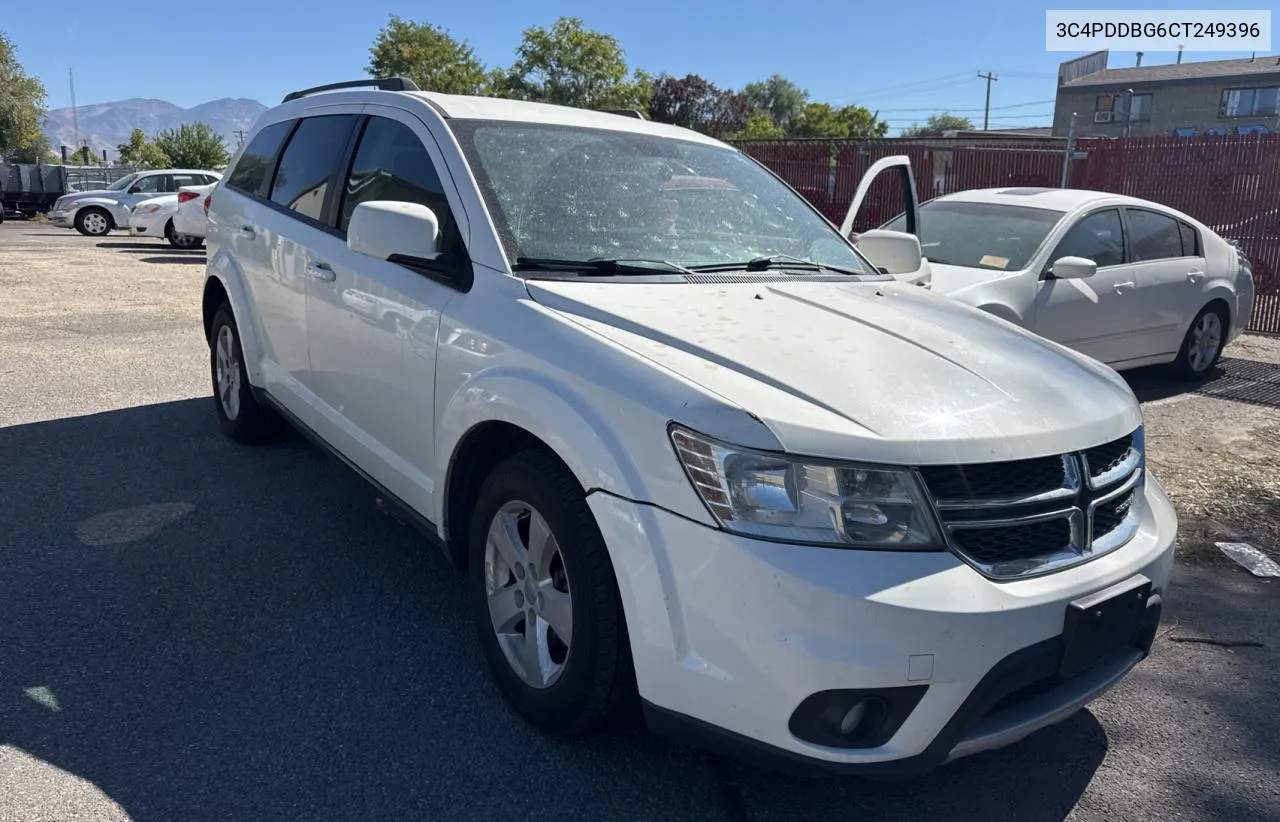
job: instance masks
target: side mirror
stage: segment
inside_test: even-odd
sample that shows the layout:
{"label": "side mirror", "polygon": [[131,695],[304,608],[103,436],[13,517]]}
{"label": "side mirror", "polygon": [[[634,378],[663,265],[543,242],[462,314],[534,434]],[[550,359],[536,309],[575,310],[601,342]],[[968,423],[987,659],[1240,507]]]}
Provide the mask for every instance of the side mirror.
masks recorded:
{"label": "side mirror", "polygon": [[1054,261],[1049,272],[1055,279],[1084,279],[1094,276],[1097,271],[1097,263],[1085,258],[1073,256],[1065,256]]}
{"label": "side mirror", "polygon": [[874,229],[858,235],[856,246],[876,267],[892,275],[913,274],[922,267],[922,252],[918,238],[912,234],[881,229]]}
{"label": "side mirror", "polygon": [[347,247],[356,253],[382,260],[405,258],[420,262],[434,261],[439,253],[439,220],[430,208],[422,204],[394,201],[367,201],[356,206],[347,228]]}

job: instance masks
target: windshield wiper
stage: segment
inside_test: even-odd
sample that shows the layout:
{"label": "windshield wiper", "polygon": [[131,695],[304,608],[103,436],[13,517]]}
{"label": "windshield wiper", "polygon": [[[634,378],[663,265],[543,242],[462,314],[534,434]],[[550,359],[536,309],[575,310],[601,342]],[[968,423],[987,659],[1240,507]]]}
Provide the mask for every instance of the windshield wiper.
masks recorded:
{"label": "windshield wiper", "polygon": [[864,276],[867,272],[836,266],[822,264],[785,254],[774,254],[753,258],[747,261],[689,266],[690,270],[697,272],[714,272],[743,270],[751,272],[764,271],[773,268],[812,271],[827,270],[849,275]]}
{"label": "windshield wiper", "polygon": [[654,269],[657,265],[682,274],[692,274],[691,270],[673,262],[659,259],[634,258],[630,259],[610,258],[592,258],[584,260],[525,257],[517,257],[513,268],[518,271],[579,271],[593,275],[646,274],[663,273]]}

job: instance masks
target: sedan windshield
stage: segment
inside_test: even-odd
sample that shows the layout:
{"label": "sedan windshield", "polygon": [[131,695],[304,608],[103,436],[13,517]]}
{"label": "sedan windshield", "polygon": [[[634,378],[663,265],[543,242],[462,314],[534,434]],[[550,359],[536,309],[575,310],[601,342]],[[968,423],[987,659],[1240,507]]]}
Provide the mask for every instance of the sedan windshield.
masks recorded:
{"label": "sedan windshield", "polygon": [[451,120],[451,125],[472,167],[513,267],[523,260],[654,260],[653,275],[670,275],[670,264],[685,267],[720,265],[745,267],[748,262],[776,256],[810,263],[807,272],[833,273],[818,266],[835,266],[843,273],[879,275],[865,264],[847,241],[802,199],[748,157],[725,147],[623,131],[487,120]]}
{"label": "sedan windshield", "polygon": [[127,189],[139,176],[137,173],[133,173],[118,180],[107,187],[106,190],[115,191],[119,191]]}
{"label": "sedan windshield", "polygon": [[[920,206],[918,230],[923,256],[932,262],[966,267],[1013,271],[1025,268],[1048,234],[1064,215],[1062,211],[992,203],[945,200],[934,200]],[[905,215],[900,215],[883,227],[890,230],[906,231]]]}

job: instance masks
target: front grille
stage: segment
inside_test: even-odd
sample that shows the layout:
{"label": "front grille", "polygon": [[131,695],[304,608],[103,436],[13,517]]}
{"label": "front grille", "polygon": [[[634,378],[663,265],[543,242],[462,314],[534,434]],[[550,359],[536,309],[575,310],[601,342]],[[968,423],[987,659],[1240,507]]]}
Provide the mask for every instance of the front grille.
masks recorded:
{"label": "front grille", "polygon": [[974,528],[957,529],[953,535],[953,539],[959,549],[972,558],[985,565],[994,566],[1022,562],[1046,553],[1063,551],[1071,545],[1072,537],[1069,520],[1066,516],[1034,523],[1004,527]]}
{"label": "front grille", "polygon": [[1120,466],[1133,444],[1133,435],[1131,434],[1114,441],[1088,449],[1084,452],[1088,465],[1090,477],[1096,478]]}
{"label": "front grille", "polygon": [[1064,469],[1061,457],[1056,457],[967,465],[925,466],[919,469],[930,493],[940,501],[981,500],[1027,497],[1062,487],[1064,480]]}
{"label": "front grille", "polygon": [[1095,538],[1109,533],[1121,525],[1131,508],[1134,501],[1135,492],[1131,491],[1110,501],[1097,505],[1094,512],[1093,527]]}
{"label": "front grille", "polygon": [[1128,436],[1078,452],[1023,460],[979,464],[919,467],[917,471],[935,502],[952,550],[990,578],[1012,579],[1068,567],[1124,545],[1136,531],[1136,522],[1128,516],[1141,490],[1143,468],[1140,460],[1141,428]]}

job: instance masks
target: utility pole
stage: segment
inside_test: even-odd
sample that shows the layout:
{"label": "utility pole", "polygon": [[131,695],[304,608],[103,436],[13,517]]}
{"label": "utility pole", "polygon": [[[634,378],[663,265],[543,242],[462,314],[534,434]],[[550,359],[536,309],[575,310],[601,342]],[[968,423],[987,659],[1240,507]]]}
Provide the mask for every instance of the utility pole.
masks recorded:
{"label": "utility pole", "polygon": [[1074,111],[1071,116],[1062,173],[1060,188],[1067,189],[1070,179],[1070,170],[1074,152],[1076,124],[1078,113]]}
{"label": "utility pole", "polygon": [[247,133],[242,129],[238,129],[233,132],[237,138],[238,144],[237,142],[238,147],[242,146]]}
{"label": "utility pole", "polygon": [[986,99],[984,111],[984,118],[983,131],[988,130],[991,95],[991,83],[998,80],[997,76],[989,72],[985,74],[978,72],[978,78],[986,80]]}

